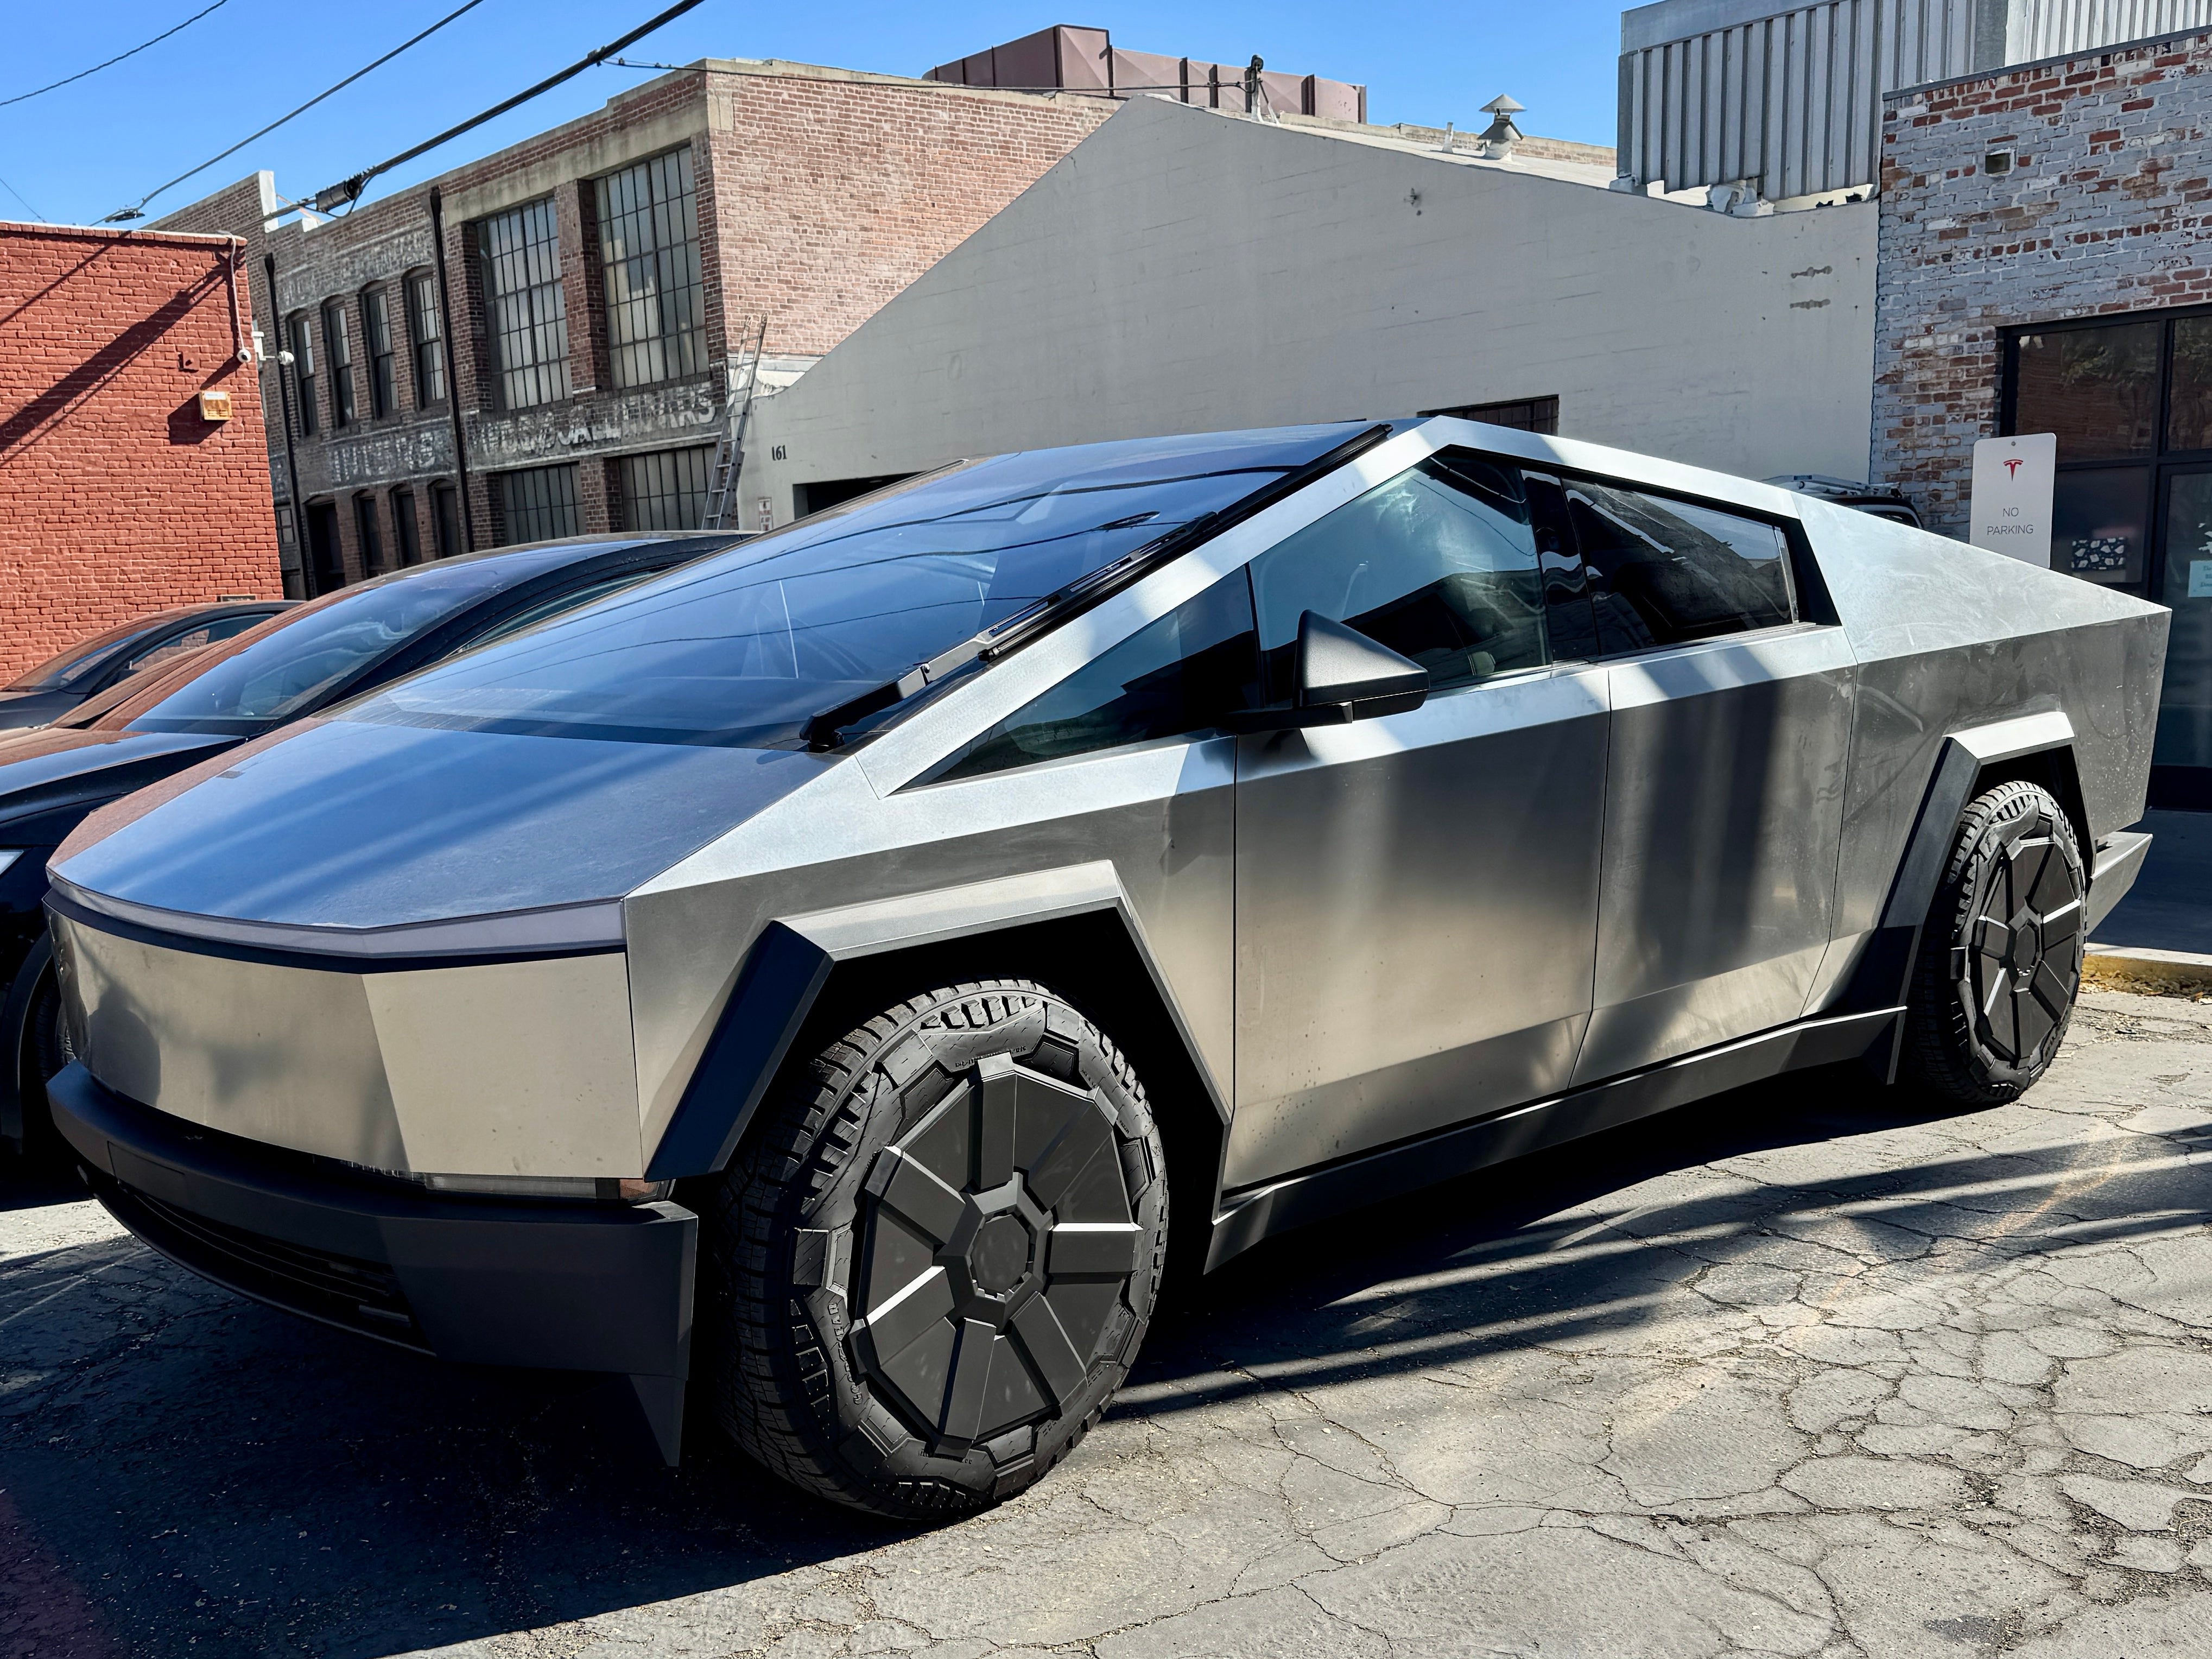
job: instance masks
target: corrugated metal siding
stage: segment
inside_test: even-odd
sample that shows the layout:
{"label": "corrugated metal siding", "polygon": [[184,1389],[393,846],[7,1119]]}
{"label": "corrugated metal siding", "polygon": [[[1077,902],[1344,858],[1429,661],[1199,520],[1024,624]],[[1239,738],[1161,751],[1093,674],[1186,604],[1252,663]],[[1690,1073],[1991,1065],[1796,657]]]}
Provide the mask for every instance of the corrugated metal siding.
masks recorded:
{"label": "corrugated metal siding", "polygon": [[[1881,95],[1894,88],[2179,31],[2212,21],[2212,0],[1826,0],[1820,3],[1736,21],[1626,52],[1620,62],[1619,149],[1621,167],[1640,184],[1662,179],[1670,190],[1750,179],[1771,199],[1870,185],[1878,174]],[[1664,20],[1651,8],[1637,15],[1644,33]]]}

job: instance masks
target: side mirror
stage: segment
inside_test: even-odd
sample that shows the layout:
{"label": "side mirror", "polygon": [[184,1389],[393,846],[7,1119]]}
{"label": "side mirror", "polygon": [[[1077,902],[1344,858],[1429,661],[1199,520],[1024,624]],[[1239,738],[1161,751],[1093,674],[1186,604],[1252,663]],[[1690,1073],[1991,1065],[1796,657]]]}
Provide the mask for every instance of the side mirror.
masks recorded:
{"label": "side mirror", "polygon": [[1345,624],[1308,611],[1302,615],[1295,657],[1293,706],[1243,712],[1222,722],[1224,730],[1249,732],[1348,723],[1353,720],[1411,710],[1425,702],[1429,688],[1429,673],[1424,667]]}

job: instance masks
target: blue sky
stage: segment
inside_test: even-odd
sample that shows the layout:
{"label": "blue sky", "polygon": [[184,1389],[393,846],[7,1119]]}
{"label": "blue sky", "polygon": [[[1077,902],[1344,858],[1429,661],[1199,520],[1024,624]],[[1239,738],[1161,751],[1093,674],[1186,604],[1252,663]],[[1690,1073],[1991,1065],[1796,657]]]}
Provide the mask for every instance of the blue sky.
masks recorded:
{"label": "blue sky", "polygon": [[[1612,142],[1619,7],[1587,0],[1532,3],[1229,3],[1198,8],[1134,0],[1061,12],[1032,4],[884,5],[868,1],[764,7],[709,0],[623,55],[678,64],[705,56],[780,58],[908,75],[1060,21],[1107,27],[1123,47],[1239,63],[1257,52],[1272,67],[1368,84],[1370,119],[1480,125],[1479,106],[1503,90],[1528,106],[1524,131],[1597,143]],[[0,110],[0,216],[88,223],[130,202],[352,72],[452,9],[459,0],[383,0],[342,6],[325,0],[226,0],[221,9],[150,50],[72,86]],[[413,143],[557,70],[661,9],[666,0],[487,0],[465,17],[293,123],[151,204],[153,216],[261,167],[276,171],[279,190],[299,198]],[[0,100],[88,67],[187,18],[208,0],[76,0],[73,4],[12,4]],[[602,66],[380,182],[379,191],[428,175],[595,107],[642,74]]]}

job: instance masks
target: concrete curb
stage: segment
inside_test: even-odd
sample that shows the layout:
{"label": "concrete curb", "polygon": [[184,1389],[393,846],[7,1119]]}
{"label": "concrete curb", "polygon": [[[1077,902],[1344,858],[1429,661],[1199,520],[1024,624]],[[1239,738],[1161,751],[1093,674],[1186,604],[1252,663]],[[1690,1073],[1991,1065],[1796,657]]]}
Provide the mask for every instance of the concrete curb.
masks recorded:
{"label": "concrete curb", "polygon": [[2212,955],[2158,950],[2148,947],[2120,947],[2091,942],[2085,950],[2084,976],[2166,994],[2212,993]]}

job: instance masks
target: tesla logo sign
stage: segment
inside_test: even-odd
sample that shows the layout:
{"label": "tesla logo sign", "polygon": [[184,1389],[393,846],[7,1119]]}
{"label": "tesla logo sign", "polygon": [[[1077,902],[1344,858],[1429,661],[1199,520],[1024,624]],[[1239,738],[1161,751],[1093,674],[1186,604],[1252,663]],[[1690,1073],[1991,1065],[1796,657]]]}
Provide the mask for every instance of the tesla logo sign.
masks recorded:
{"label": "tesla logo sign", "polygon": [[2051,520],[2055,480],[2056,436],[2044,434],[1984,439],[1976,442],[1973,455],[1969,541],[1974,546],[2047,568],[2051,564]]}

